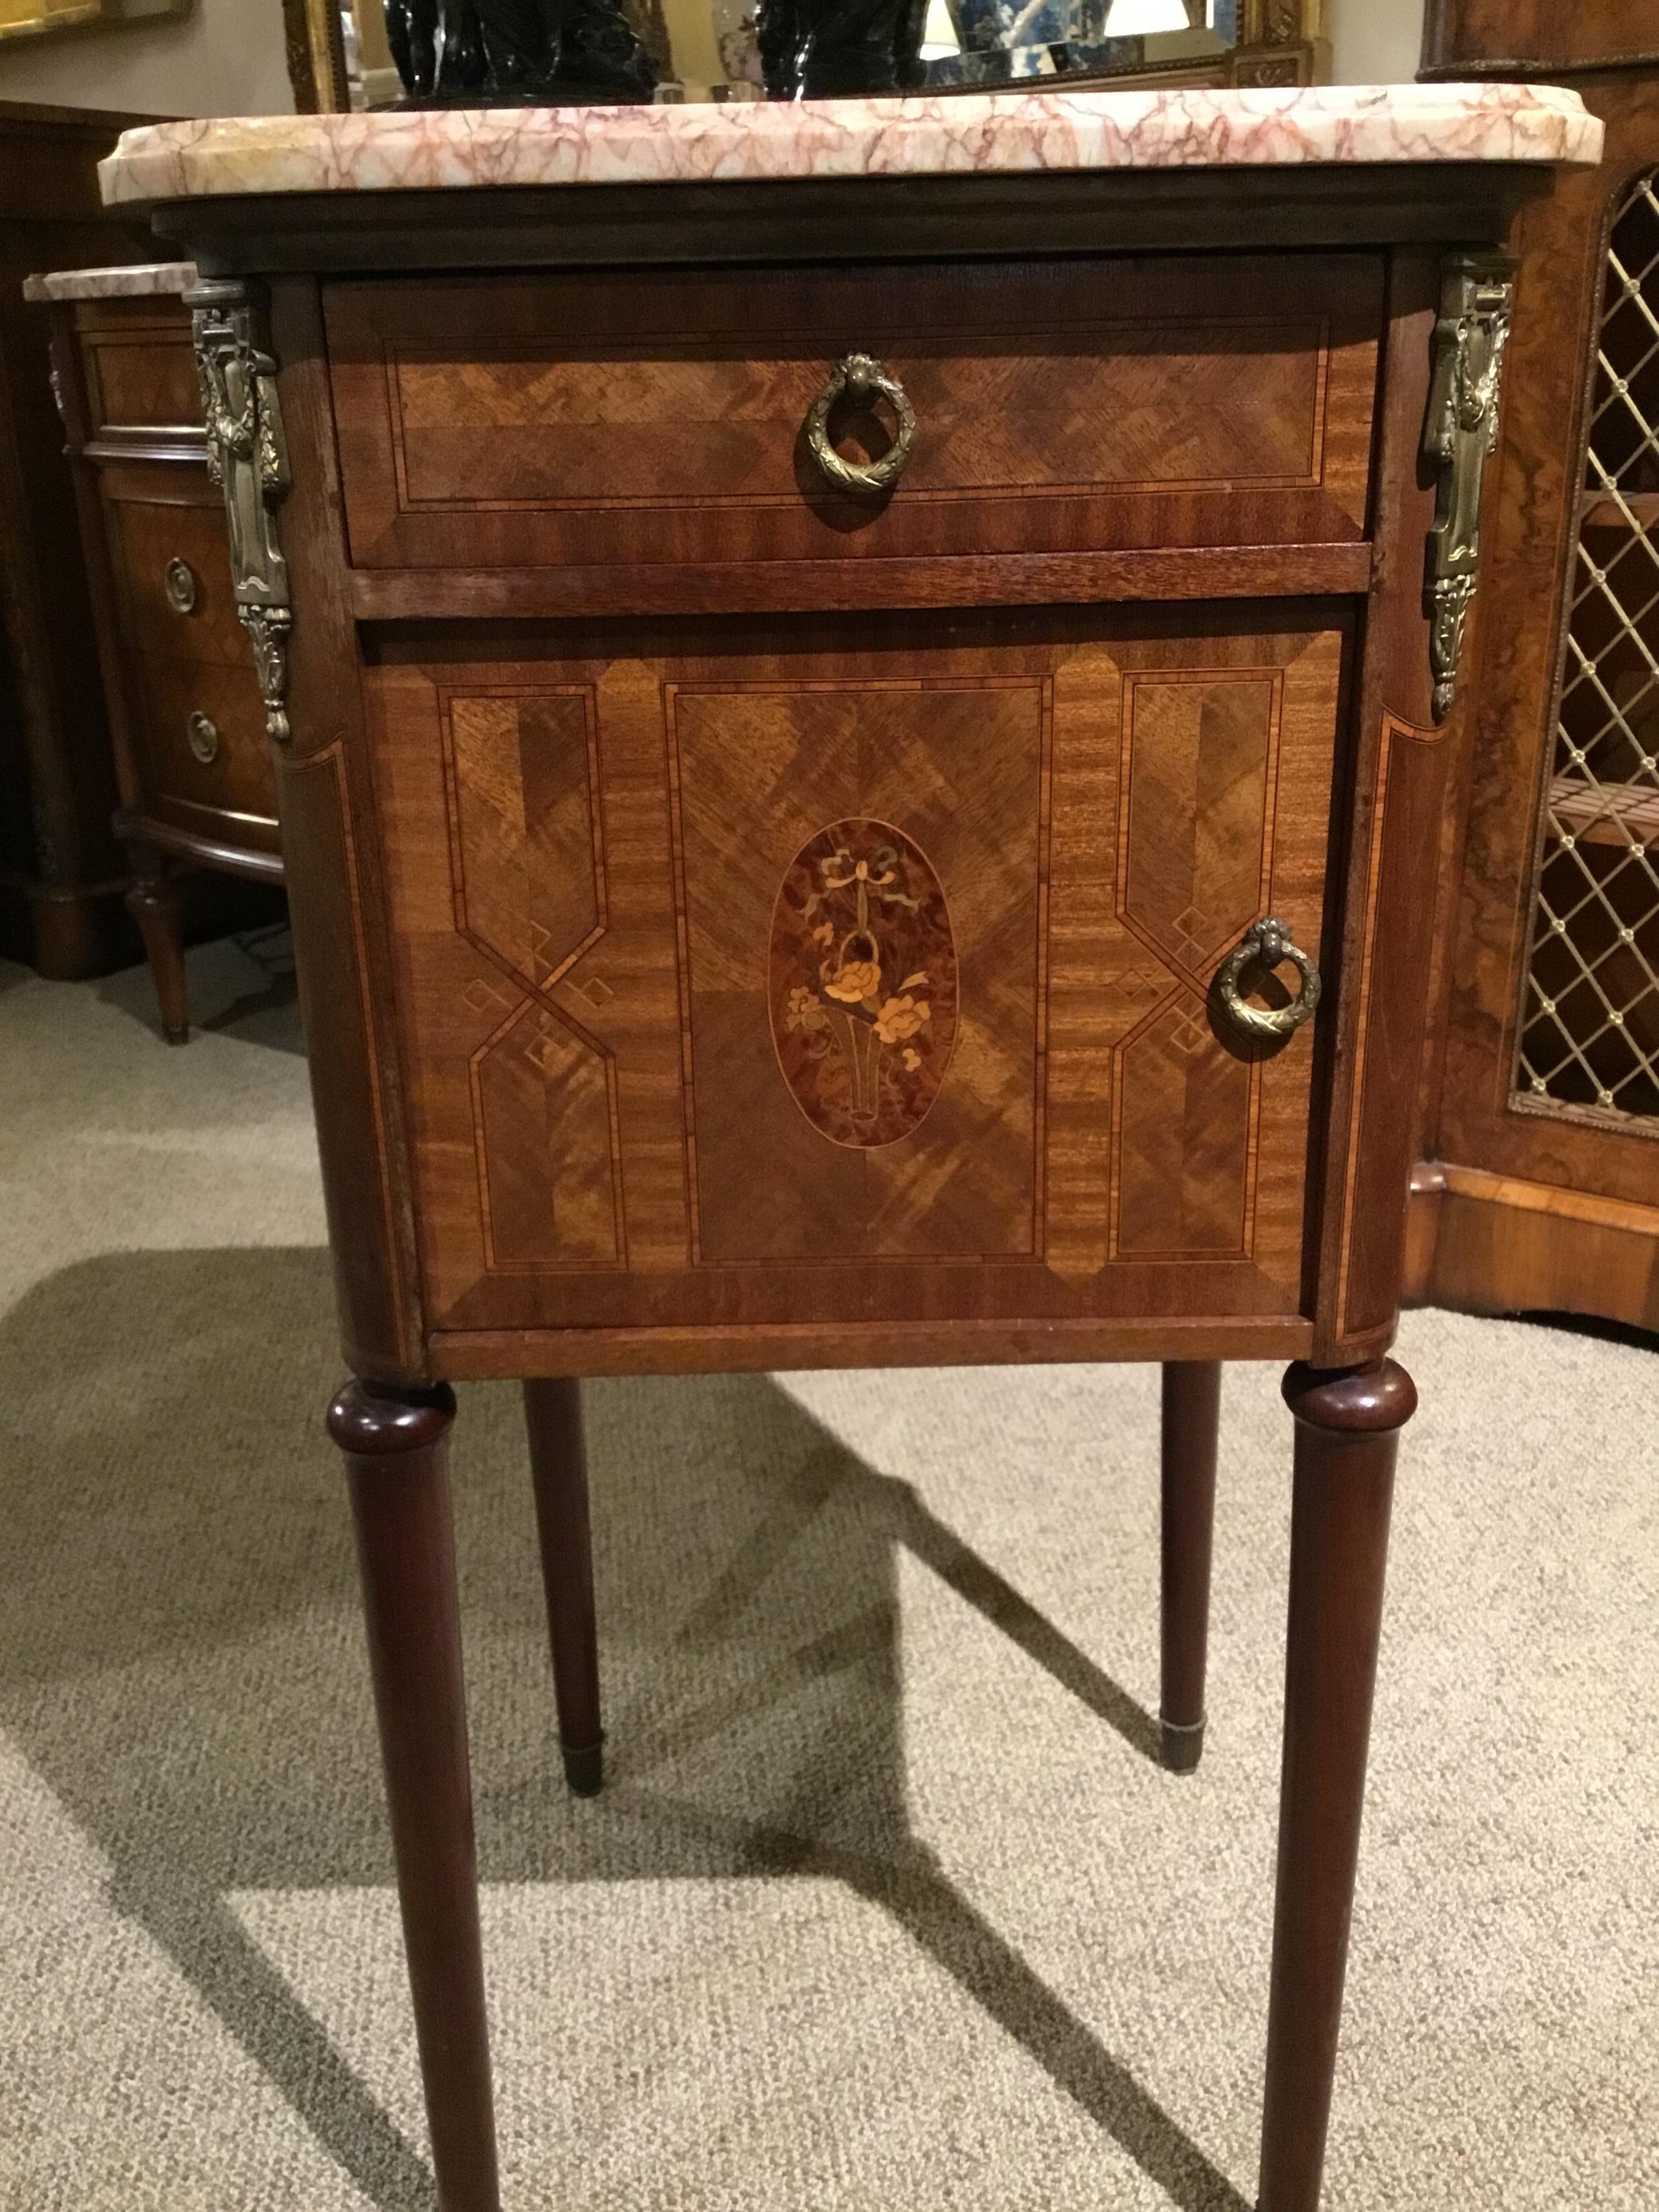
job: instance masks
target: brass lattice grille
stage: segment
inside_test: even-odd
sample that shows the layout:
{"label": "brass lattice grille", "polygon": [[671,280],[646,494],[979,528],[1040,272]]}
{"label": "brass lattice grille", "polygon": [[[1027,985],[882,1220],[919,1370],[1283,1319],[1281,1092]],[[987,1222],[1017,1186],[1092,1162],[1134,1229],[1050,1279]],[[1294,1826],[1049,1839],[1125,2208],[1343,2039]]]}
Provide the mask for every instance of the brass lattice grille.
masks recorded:
{"label": "brass lattice grille", "polygon": [[1517,1103],[1556,1105],[1621,1123],[1659,1115],[1659,202],[1652,173],[1633,185],[1617,211],[1612,228],[1552,775],[1547,793],[1516,1087]]}

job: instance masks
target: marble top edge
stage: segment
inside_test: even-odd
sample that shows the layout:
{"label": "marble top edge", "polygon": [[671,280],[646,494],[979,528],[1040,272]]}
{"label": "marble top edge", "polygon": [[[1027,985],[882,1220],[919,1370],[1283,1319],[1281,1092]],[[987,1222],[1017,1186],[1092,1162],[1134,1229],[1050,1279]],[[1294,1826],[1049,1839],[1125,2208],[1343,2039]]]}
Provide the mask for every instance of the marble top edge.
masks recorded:
{"label": "marble top edge", "polygon": [[802,102],[420,111],[188,120],[130,129],[99,168],[106,204],[233,195],[1074,170],[1479,161],[1588,165],[1600,160],[1603,128],[1574,92],[1547,85],[1440,83],[1236,90],[1081,90]]}
{"label": "marble top edge", "polygon": [[23,281],[23,296],[28,302],[74,301],[116,297],[179,295],[196,281],[196,265],[189,261],[155,264],[117,265],[32,275]]}

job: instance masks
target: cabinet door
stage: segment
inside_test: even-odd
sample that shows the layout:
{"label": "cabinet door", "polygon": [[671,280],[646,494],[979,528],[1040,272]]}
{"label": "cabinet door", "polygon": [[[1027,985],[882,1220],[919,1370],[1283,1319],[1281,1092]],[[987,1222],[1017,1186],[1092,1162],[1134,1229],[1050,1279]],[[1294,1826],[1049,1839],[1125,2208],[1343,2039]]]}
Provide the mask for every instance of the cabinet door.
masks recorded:
{"label": "cabinet door", "polygon": [[1206,998],[1218,964],[1254,920],[1273,911],[1318,959],[1344,628],[1259,608],[855,619],[404,635],[381,642],[366,673],[392,903],[428,1319],[439,1328],[1297,1315],[1304,1310],[1303,1223],[1316,1022],[1272,1058],[1251,1059],[1212,1024]]}

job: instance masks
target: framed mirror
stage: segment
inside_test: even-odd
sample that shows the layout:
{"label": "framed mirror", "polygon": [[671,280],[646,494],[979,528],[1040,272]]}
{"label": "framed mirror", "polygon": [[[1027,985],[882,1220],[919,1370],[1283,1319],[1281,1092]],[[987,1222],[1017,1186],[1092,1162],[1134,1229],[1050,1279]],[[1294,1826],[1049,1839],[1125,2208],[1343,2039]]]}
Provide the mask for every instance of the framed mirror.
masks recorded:
{"label": "framed mirror", "polygon": [[[1152,88],[1285,87],[1322,81],[1328,73],[1325,0],[908,0],[912,47],[898,82],[864,88],[939,93],[1079,84]],[[765,98],[768,70],[762,43],[787,11],[807,30],[847,0],[614,0],[646,58],[656,100],[689,101]],[[399,23],[421,0],[390,0],[393,36],[388,37],[387,0],[283,0],[291,80],[301,112],[386,106],[405,95],[392,51]],[[440,6],[489,19],[493,0],[427,0],[434,13]],[[792,96],[816,96],[809,75]],[[464,94],[450,92],[445,104],[464,104]]]}

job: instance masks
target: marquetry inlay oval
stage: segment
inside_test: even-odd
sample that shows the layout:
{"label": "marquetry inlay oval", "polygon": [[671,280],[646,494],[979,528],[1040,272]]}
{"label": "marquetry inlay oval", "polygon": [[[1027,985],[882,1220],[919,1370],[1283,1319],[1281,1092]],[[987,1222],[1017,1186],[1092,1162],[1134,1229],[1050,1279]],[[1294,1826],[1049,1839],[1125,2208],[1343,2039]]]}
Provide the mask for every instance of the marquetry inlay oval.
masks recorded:
{"label": "marquetry inlay oval", "polygon": [[807,1120],[833,1143],[865,1149],[890,1144],[917,1128],[939,1095],[956,1040],[958,990],[957,963],[945,892],[929,860],[902,830],[883,821],[851,817],[829,824],[800,848],[786,873],[774,908],[769,959],[769,1006],[773,1036],[782,1078]]}

